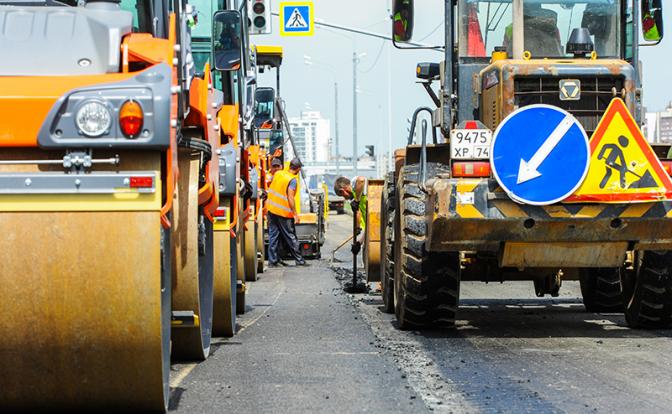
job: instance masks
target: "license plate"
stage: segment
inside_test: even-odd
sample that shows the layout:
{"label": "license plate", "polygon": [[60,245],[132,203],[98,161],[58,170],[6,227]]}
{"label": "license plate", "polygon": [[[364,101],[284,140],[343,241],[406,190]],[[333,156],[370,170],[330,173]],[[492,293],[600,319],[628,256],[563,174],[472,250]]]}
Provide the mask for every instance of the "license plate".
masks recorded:
{"label": "license plate", "polygon": [[487,129],[456,129],[451,131],[451,138],[450,142],[451,154],[451,159],[489,159],[490,155],[490,149],[492,141],[492,132]]}

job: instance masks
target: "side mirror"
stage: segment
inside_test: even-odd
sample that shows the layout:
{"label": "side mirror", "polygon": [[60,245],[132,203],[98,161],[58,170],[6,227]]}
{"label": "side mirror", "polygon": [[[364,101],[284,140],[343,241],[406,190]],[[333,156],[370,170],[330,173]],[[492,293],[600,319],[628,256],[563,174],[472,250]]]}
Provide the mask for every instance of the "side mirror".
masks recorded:
{"label": "side mirror", "polygon": [[213,21],[213,35],[212,39],[213,43],[213,52],[214,68],[219,71],[234,71],[239,70],[241,66],[243,34],[242,29],[242,20],[241,15],[238,11],[232,10],[214,12]]}
{"label": "side mirror", "polygon": [[393,20],[393,40],[396,42],[408,42],[412,39],[414,22],[414,5],[413,0],[394,0],[392,20]]}
{"label": "side mirror", "polygon": [[663,37],[663,23],[662,0],[642,0],[641,5],[641,21],[643,36],[646,41],[659,43]]}

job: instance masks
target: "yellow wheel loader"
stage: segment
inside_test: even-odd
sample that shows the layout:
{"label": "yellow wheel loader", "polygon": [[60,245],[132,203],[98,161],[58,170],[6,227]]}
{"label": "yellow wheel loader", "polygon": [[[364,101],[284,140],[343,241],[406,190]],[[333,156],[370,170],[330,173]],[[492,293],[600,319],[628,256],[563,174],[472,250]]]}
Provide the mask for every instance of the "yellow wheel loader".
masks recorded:
{"label": "yellow wheel loader", "polygon": [[[394,310],[401,329],[435,326],[453,326],[458,314],[461,281],[503,282],[509,280],[532,280],[537,296],[557,296],[563,280],[580,280],[586,310],[594,312],[623,312],[631,327],[658,328],[672,323],[672,209],[667,148],[650,147],[637,127],[642,116],[639,32],[649,44],[660,42],[663,33],[662,2],[655,0],[630,1],[558,0],[461,0],[444,2],[445,45],[429,49],[443,52],[443,62],[418,64],[416,75],[437,107],[417,109],[406,148],[396,152],[396,168],[385,182],[380,255],[389,257],[380,268],[387,310]],[[423,48],[412,42],[414,6],[413,0],[394,0],[393,39],[397,48]],[[427,113],[419,139],[414,140],[415,127],[421,113]]]}

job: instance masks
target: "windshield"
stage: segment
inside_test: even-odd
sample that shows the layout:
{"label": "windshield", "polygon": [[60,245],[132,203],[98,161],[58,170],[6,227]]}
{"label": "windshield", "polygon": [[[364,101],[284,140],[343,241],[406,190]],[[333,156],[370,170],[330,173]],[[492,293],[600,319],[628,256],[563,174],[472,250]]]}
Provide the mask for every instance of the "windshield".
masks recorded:
{"label": "windshield", "polygon": [[[566,53],[567,42],[574,29],[585,28],[589,30],[598,57],[619,57],[621,48],[620,7],[618,0],[524,0],[524,22],[525,50],[530,51],[533,58],[572,56]],[[489,57],[496,47],[503,47],[511,57],[513,32],[511,0],[460,0],[459,13],[460,57]]]}
{"label": "windshield", "polygon": [[272,120],[274,116],[274,106],[275,92],[273,89],[261,88],[256,90],[255,109],[255,125],[258,129],[265,123]]}

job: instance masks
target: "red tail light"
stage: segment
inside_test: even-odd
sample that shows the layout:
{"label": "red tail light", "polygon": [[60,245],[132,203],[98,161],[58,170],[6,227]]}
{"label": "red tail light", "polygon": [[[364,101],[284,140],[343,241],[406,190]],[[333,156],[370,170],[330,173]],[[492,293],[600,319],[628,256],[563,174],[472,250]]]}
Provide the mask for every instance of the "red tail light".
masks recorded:
{"label": "red tail light", "polygon": [[225,217],[227,212],[228,211],[224,208],[218,208],[215,212],[214,216],[217,217]]}
{"label": "red tail light", "polygon": [[491,167],[489,162],[473,162],[469,161],[467,162],[454,162],[452,166],[452,176],[458,178],[481,178],[490,177],[491,173]]}
{"label": "red tail light", "polygon": [[132,188],[149,188],[153,187],[153,177],[130,177],[130,182],[129,187]]}
{"label": "red tail light", "polygon": [[120,127],[125,136],[129,138],[135,138],[140,134],[144,121],[144,115],[140,104],[134,101],[130,100],[124,103],[121,108],[119,114],[119,119]]}

